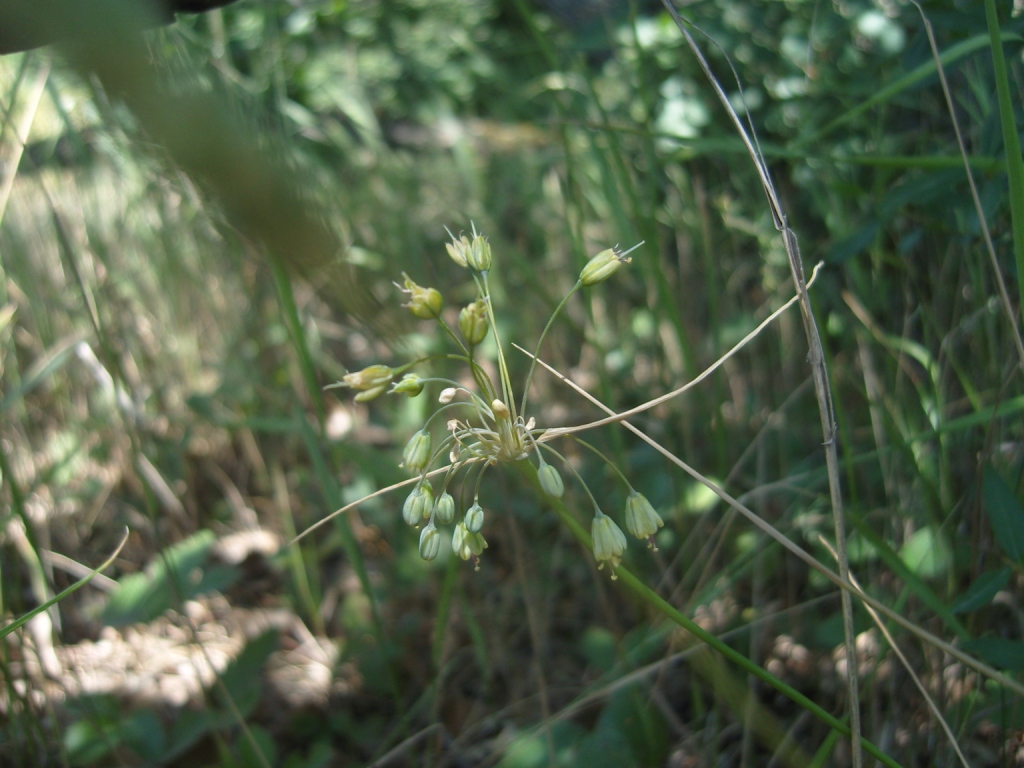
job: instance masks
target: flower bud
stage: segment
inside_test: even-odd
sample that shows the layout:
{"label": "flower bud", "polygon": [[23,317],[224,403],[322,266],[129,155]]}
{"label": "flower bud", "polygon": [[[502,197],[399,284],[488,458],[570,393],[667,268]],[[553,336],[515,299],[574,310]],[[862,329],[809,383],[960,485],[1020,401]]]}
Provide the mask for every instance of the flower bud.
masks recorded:
{"label": "flower bud", "polygon": [[477,503],[476,503],[465,513],[464,523],[468,532],[473,533],[478,533],[482,528],[484,520],[484,509]]}
{"label": "flower bud", "polygon": [[549,464],[544,464],[538,471],[538,476],[541,487],[545,494],[552,498],[561,498],[564,493],[564,483],[557,469]]}
{"label": "flower bud", "polygon": [[[612,570],[618,566],[627,544],[623,533],[612,519],[598,510],[592,523],[592,534],[594,554],[599,563],[599,569],[603,568],[604,562],[609,562]],[[616,578],[613,572],[612,579]]]}
{"label": "flower bud", "polygon": [[414,434],[407,444],[403,452],[403,466],[414,471],[419,472],[424,469],[429,461],[430,457],[431,438],[429,433],[424,430],[421,430]]}
{"label": "flower bud", "polygon": [[457,239],[449,230],[449,234],[452,238],[452,243],[446,243],[446,249],[449,255],[455,263],[464,268],[468,267],[467,254],[471,249],[471,245],[469,241],[464,235]]}
{"label": "flower bud", "polygon": [[376,398],[380,395],[385,392],[387,385],[383,384],[379,386],[365,391],[360,392],[354,397],[354,401],[361,403],[370,401]]}
{"label": "flower bud", "polygon": [[488,545],[481,534],[468,531],[465,523],[460,522],[456,527],[453,536],[452,549],[462,560],[469,560],[470,558],[479,556]]}
{"label": "flower bud", "polygon": [[409,295],[409,302],[403,306],[409,308],[413,315],[421,319],[434,319],[439,316],[443,303],[443,299],[439,291],[435,289],[421,286],[414,282],[407,274],[403,272],[404,284],[403,292]]}
{"label": "flower bud", "polygon": [[401,381],[392,385],[391,393],[401,393],[413,398],[418,395],[423,391],[424,383],[421,377],[415,374],[405,374]]}
{"label": "flower bud", "polygon": [[452,402],[456,396],[458,390],[454,387],[450,387],[442,390],[437,401],[441,404],[448,404]]}
{"label": "flower bud", "polygon": [[[388,366],[376,364],[355,372],[344,375],[340,386],[363,391],[369,391],[381,389],[391,382],[396,372]],[[377,392],[374,396],[381,393]]]}
{"label": "flower bud", "polygon": [[492,400],[491,407],[492,411],[496,419],[509,419],[511,414],[507,406],[499,399]]}
{"label": "flower bud", "polygon": [[625,515],[627,529],[631,534],[640,539],[649,539],[653,548],[653,536],[664,523],[662,519],[644,495],[633,490],[627,497]]}
{"label": "flower bud", "polygon": [[492,265],[492,256],[490,246],[486,238],[481,235],[475,235],[470,248],[466,255],[466,260],[469,267],[477,271],[482,272],[488,271]]}
{"label": "flower bud", "polygon": [[425,561],[430,561],[436,558],[439,552],[441,537],[439,532],[433,523],[430,523],[421,530],[419,545],[419,554]]}
{"label": "flower bud", "polygon": [[451,494],[446,491],[437,499],[435,506],[435,515],[437,520],[443,524],[448,524],[453,521],[455,513],[455,502]]}
{"label": "flower bud", "polygon": [[632,260],[616,247],[604,250],[589,260],[581,272],[579,279],[584,286],[590,286],[601,282],[611,277],[624,263],[628,263]]}
{"label": "flower bud", "polygon": [[488,326],[486,307],[486,300],[478,299],[461,310],[459,317],[459,327],[463,336],[470,345],[477,345],[486,337]]}
{"label": "flower bud", "polygon": [[426,482],[419,482],[407,498],[403,506],[402,516],[405,522],[411,526],[417,526],[423,517],[428,516],[433,504],[433,496],[430,484]]}

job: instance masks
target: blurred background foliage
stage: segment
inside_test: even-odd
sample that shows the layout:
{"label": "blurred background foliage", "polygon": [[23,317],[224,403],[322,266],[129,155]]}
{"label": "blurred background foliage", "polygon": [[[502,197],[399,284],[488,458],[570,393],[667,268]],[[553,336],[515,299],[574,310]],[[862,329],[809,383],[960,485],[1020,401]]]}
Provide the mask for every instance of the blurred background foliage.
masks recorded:
{"label": "blurred background foliage", "polygon": [[[111,572],[3,642],[0,765],[767,765],[774,750],[685,663],[689,639],[609,583],[519,477],[495,475],[483,487],[489,547],[479,573],[447,557],[426,565],[400,515],[402,493],[372,499],[294,548],[283,544],[334,509],[404,478],[398,456],[436,396],[358,404],[323,388],[348,371],[444,350],[444,339],[401,309],[400,273],[443,291],[450,313],[476,295],[444,252],[445,228],[487,233],[496,258],[494,293],[502,337],[530,346],[589,256],[611,245],[646,241],[629,269],[569,305],[543,356],[617,411],[647,401],[697,375],[793,293],[784,251],[745,151],[666,12],[653,0],[247,0],[147,35],[147,54],[162,92],[206,101],[287,178],[337,247],[313,261],[268,253],[238,222],[248,177],[238,167],[212,184],[178,150],[85,70],[46,50],[0,58],[0,428],[2,612],[11,618],[45,601],[111,552],[125,524],[133,533]],[[727,94],[753,124],[808,264],[827,262],[813,293],[835,388],[854,570],[869,593],[1005,671],[1022,673],[1022,385],[1011,320],[1002,310],[920,15],[912,6],[887,0],[709,0],[684,7]],[[832,712],[842,714],[842,637],[836,592],[624,431],[606,428],[592,436],[663,515],[658,553],[634,547],[626,560],[661,596]],[[789,313],[698,389],[634,421],[642,428],[830,564],[828,494],[801,322]],[[927,1],[1001,272],[1016,285],[1006,168],[983,5]],[[910,637],[897,636],[976,767],[1014,765],[1023,719],[1020,702]],[[882,636],[861,615],[864,733],[903,765],[952,765],[957,759]],[[748,685],[819,765],[846,765],[849,748],[790,703],[752,682]],[[540,425],[582,424],[597,412],[545,374],[530,395]],[[1023,17],[1003,6],[1001,22],[1018,127],[1021,119]],[[626,497],[605,468],[581,451],[571,459],[614,516]],[[369,300],[357,311],[342,299],[355,291]],[[526,358],[510,358],[520,382]]]}

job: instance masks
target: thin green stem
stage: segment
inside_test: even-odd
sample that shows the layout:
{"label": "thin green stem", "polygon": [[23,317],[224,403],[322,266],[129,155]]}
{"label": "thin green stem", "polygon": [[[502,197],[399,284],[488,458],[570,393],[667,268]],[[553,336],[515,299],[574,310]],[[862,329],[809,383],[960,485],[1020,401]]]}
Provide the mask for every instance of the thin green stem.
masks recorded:
{"label": "thin green stem", "polygon": [[512,388],[510,378],[499,335],[490,294],[487,272],[481,272],[481,276],[483,283],[483,291],[492,333],[496,343],[501,381],[503,400],[510,409],[513,424],[517,417],[516,405],[512,393]]}
{"label": "thin green stem", "polygon": [[519,412],[525,415],[530,388],[536,365],[536,360],[540,353],[541,347],[551,326],[571,296],[575,294],[582,285],[582,280],[577,280],[577,282],[561,301],[555,309],[548,321],[540,336],[537,344],[535,353],[532,359],[526,380]]}

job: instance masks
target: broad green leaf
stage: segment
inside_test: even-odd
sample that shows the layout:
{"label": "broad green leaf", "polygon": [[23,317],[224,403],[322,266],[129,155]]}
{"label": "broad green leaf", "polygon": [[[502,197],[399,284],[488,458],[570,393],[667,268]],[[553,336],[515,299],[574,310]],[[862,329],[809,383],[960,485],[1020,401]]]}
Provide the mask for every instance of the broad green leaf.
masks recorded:
{"label": "broad green leaf", "polygon": [[947,573],[952,563],[952,550],[945,537],[932,528],[924,528],[913,534],[900,550],[900,558],[909,570],[922,578],[935,578]]}
{"label": "broad green leaf", "polygon": [[270,630],[249,641],[241,652],[228,666],[221,675],[222,689],[218,686],[213,689],[215,699],[220,700],[225,689],[240,713],[244,717],[248,715],[258,702],[263,683],[262,668],[268,657],[276,650],[278,643],[278,634],[276,630]]}
{"label": "broad green leaf", "polygon": [[1011,489],[993,467],[989,466],[984,470],[983,485],[983,494],[984,506],[995,538],[1009,558],[1019,564],[1024,564],[1024,511]]}
{"label": "broad green leaf", "polygon": [[1014,672],[1024,672],[1024,642],[1000,638],[987,637],[969,640],[963,644],[964,649],[988,663],[1003,670]]}
{"label": "broad green leaf", "polygon": [[120,580],[119,586],[111,595],[101,617],[103,621],[112,626],[151,621],[180,602],[211,591],[222,590],[236,581],[239,575],[238,569],[231,566],[203,567],[215,539],[211,531],[205,530],[169,548],[149,565],[144,572],[129,575]]}
{"label": "broad green leaf", "polygon": [[1010,568],[1003,568],[998,570],[985,572],[978,577],[958,600],[951,606],[951,610],[958,614],[972,612],[989,603],[998,592],[1008,583],[1011,573]]}

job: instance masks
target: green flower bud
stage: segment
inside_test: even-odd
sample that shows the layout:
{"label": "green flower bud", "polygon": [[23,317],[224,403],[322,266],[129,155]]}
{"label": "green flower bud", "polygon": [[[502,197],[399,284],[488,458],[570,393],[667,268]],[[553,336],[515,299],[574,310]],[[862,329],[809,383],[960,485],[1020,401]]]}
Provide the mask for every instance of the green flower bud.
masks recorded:
{"label": "green flower bud", "polygon": [[403,506],[403,519],[411,526],[417,526],[423,517],[428,516],[433,504],[433,496],[431,487],[429,483],[420,481],[408,497]]}
{"label": "green flower bud", "polygon": [[481,235],[475,235],[470,248],[466,254],[466,260],[469,267],[477,271],[482,272],[488,271],[492,265],[492,256],[490,246],[486,238]]}
{"label": "green flower bud", "polygon": [[510,419],[511,415],[507,406],[499,399],[494,399],[491,404],[491,408],[495,418],[498,419]]}
{"label": "green flower bud", "polygon": [[561,498],[564,493],[564,483],[557,469],[549,464],[544,464],[538,471],[538,476],[541,487],[546,495],[552,498]]}
{"label": "green flower bud", "polygon": [[638,539],[648,539],[650,546],[654,548],[652,537],[664,523],[662,519],[644,495],[633,490],[627,498],[625,515],[627,530]]}
{"label": "green flower bud", "polygon": [[579,278],[584,286],[590,286],[603,281],[612,276],[624,263],[618,256],[615,249],[606,249],[592,258],[582,270]]}
{"label": "green flower bud", "polygon": [[627,251],[623,252],[617,247],[604,250],[590,259],[581,272],[579,279],[583,286],[591,286],[610,278],[622,265],[632,262],[627,255],[644,243],[644,240]]}
{"label": "green flower bud", "polygon": [[428,432],[421,430],[414,434],[407,444],[403,452],[403,466],[416,472],[420,472],[426,467],[430,457],[431,438]]}
{"label": "green flower bud", "polygon": [[460,522],[456,527],[453,536],[452,548],[455,553],[464,560],[478,557],[488,545],[483,536],[479,533],[470,532],[464,523]]}
{"label": "green flower bud", "polygon": [[379,386],[359,393],[353,398],[355,402],[367,402],[376,398],[380,395],[385,392],[387,385],[383,384]]}
{"label": "green flower bud", "polygon": [[461,310],[459,317],[459,327],[463,336],[470,345],[479,344],[486,336],[488,329],[486,303],[485,299],[478,299]]}
{"label": "green flower bud", "polygon": [[453,521],[455,513],[455,502],[450,493],[445,492],[436,500],[435,511],[436,519],[443,524],[448,524]]}
{"label": "green flower bud", "polygon": [[484,520],[484,509],[477,503],[476,503],[465,513],[464,523],[468,532],[473,533],[478,533],[482,528]]}
{"label": "green flower bud", "polygon": [[409,295],[410,301],[403,306],[408,307],[414,316],[423,319],[435,319],[439,316],[443,303],[443,298],[437,289],[420,286],[415,282],[403,271],[404,287],[400,289]]}
{"label": "green flower bud", "polygon": [[[627,543],[624,535],[612,519],[598,510],[592,524],[592,534],[594,554],[599,563],[599,569],[603,568],[604,562],[609,562],[612,570],[617,567],[626,548]],[[616,578],[613,571],[612,578]]]}
{"label": "green flower bud", "polygon": [[430,561],[436,558],[439,552],[441,537],[439,532],[433,523],[430,523],[421,530],[419,545],[419,554],[425,561]]}
{"label": "green flower bud", "polygon": [[[375,364],[356,372],[344,375],[340,386],[363,391],[369,391],[378,390],[391,382],[396,372],[387,365]],[[379,390],[374,396],[380,394]]]}
{"label": "green flower bud", "polygon": [[464,268],[468,267],[467,255],[471,248],[470,242],[464,235],[457,239],[449,230],[449,234],[452,238],[452,243],[446,243],[446,249],[449,255],[455,263]]}
{"label": "green flower bud", "polygon": [[423,391],[424,383],[421,377],[415,374],[405,374],[401,381],[392,385],[391,393],[400,393],[405,394],[409,397],[414,397],[418,395]]}

